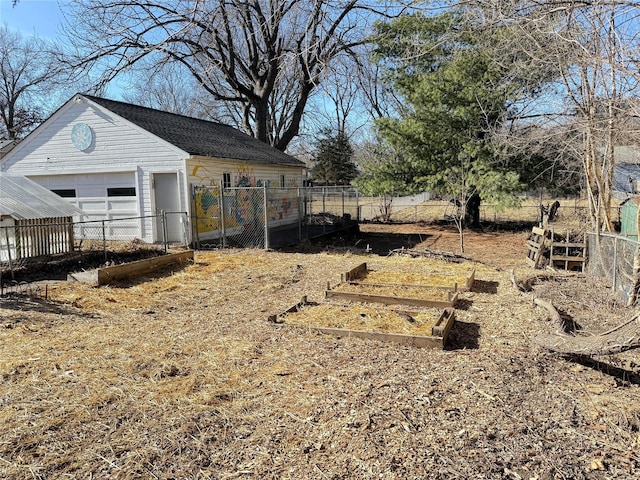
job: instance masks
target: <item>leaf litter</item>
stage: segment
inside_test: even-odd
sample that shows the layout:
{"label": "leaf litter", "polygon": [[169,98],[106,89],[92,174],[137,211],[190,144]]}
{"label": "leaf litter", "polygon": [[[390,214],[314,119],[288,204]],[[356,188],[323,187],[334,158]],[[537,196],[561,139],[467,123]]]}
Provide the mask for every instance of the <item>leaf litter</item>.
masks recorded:
{"label": "leaf litter", "polygon": [[[544,351],[531,340],[536,334],[552,332],[546,313],[510,285],[507,269],[516,265],[516,274],[523,278],[532,272],[523,266],[525,250],[498,258],[503,245],[522,245],[526,236],[518,234],[484,237],[480,233],[466,237],[471,256],[481,261],[465,265],[476,269],[476,285],[460,298],[446,350],[432,350],[352,338],[337,339],[297,327],[270,323],[266,317],[282,312],[305,296],[321,304],[327,282],[339,283],[340,274],[365,261],[371,268],[421,272],[433,265],[434,259],[374,256],[346,252],[292,253],[230,250],[197,253],[193,266],[114,286],[95,288],[61,282],[48,290],[53,309],[25,300],[23,306],[0,303],[0,424],[0,477],[10,479],[35,478],[190,478],[341,479],[345,478],[424,479],[484,478],[573,479],[637,478],[640,471],[640,387],[613,374],[602,364],[588,365]],[[602,331],[612,303],[593,304],[586,279],[571,275],[546,292],[561,310],[564,304],[587,331]],[[638,374],[639,356],[633,351],[604,360]],[[581,301],[572,292],[586,291]]]}

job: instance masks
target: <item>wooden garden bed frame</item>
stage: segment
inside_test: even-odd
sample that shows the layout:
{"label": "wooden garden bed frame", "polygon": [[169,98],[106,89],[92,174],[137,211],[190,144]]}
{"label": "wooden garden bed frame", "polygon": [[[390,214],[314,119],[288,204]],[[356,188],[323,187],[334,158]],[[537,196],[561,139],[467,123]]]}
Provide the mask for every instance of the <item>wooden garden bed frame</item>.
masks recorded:
{"label": "wooden garden bed frame", "polygon": [[[361,302],[391,304],[396,304],[436,308],[449,308],[454,307],[458,297],[458,292],[462,289],[471,289],[475,280],[475,268],[471,271],[470,276],[466,278],[464,287],[461,288],[455,281],[451,286],[387,284],[366,284],[358,282],[359,278],[363,277],[365,273],[369,271],[365,262],[341,275],[341,284],[348,284],[361,286],[364,292],[344,292],[332,289],[328,282],[325,294],[325,298],[330,299],[337,299],[355,302]],[[445,291],[447,296],[447,300],[437,300],[425,298],[415,298],[366,294],[366,287],[403,287],[423,289],[426,291],[436,289]]]}
{"label": "wooden garden bed frame", "polygon": [[[455,319],[455,310],[452,308],[446,308],[442,312],[436,322],[432,327],[432,332],[431,336],[401,334],[388,332],[379,332],[323,327],[311,325],[304,327],[293,325],[299,328],[310,329],[328,335],[340,338],[350,337],[390,342],[422,348],[444,348],[449,334]],[[287,314],[299,311],[302,307],[315,304],[307,302],[307,298],[303,297],[300,302],[281,313],[277,315],[271,315],[268,320],[277,324],[286,324],[285,318]]]}
{"label": "wooden garden bed frame", "polygon": [[194,259],[194,250],[189,250],[183,252],[173,253],[113,266],[104,267],[84,272],[79,272],[68,275],[68,281],[77,281],[97,286],[138,277],[172,265],[183,265],[187,263],[193,263]]}
{"label": "wooden garden bed frame", "polygon": [[369,270],[366,263],[363,263],[341,275],[341,282],[343,283],[358,284],[376,286],[400,286],[427,288],[450,289],[454,291],[454,292],[466,290],[470,290],[475,282],[475,269],[472,269],[469,275],[465,280],[465,284],[462,286],[455,282],[448,286],[425,285],[387,284],[364,284],[359,281],[365,274],[373,270]]}

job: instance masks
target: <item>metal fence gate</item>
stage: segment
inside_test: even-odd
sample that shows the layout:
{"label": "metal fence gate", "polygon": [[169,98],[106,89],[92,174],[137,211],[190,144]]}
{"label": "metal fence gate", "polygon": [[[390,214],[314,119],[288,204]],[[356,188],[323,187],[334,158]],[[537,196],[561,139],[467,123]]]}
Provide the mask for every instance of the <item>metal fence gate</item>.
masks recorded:
{"label": "metal fence gate", "polygon": [[192,186],[192,193],[193,211],[192,224],[194,233],[193,238],[196,248],[209,248],[233,246],[268,248],[265,220],[264,189],[247,187],[225,189],[220,186]]}

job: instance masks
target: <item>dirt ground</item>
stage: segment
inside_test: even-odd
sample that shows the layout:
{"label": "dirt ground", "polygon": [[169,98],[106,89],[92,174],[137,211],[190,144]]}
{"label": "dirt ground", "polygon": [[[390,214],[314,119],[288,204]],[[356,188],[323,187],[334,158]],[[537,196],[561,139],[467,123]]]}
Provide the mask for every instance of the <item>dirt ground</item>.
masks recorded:
{"label": "dirt ground", "polygon": [[[328,337],[310,328],[268,322],[268,316],[282,312],[305,296],[322,303],[327,285],[339,282],[340,274],[365,261],[371,269],[424,272],[447,265],[439,260],[388,254],[402,248],[459,253],[457,232],[443,225],[361,225],[361,235],[305,245],[292,251],[228,250],[196,253],[194,265],[117,285],[96,288],[62,282],[47,287],[47,297],[8,295],[0,300],[0,477],[10,479],[42,478],[143,479],[472,479],[631,479],[640,476],[640,356],[635,351],[599,358],[574,358],[551,353],[535,342],[538,335],[556,332],[547,312],[532,303],[535,295],[550,300],[574,326],[577,335],[596,335],[633,316],[636,312],[621,306],[600,281],[583,276],[534,271],[525,266],[527,233],[489,230],[466,233],[464,264],[476,270],[476,283],[456,304],[456,319],[445,349],[423,349],[368,340]],[[517,278],[535,285],[532,292],[522,294],[508,280],[512,268]]]}

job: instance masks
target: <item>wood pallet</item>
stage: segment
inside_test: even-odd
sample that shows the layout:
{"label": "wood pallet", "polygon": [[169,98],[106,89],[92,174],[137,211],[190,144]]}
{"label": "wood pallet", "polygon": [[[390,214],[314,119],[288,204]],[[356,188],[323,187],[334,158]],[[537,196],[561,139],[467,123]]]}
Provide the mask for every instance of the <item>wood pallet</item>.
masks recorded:
{"label": "wood pallet", "polygon": [[572,242],[569,229],[563,241],[553,229],[534,227],[527,242],[528,250],[527,257],[527,261],[529,265],[535,268],[540,268],[548,266],[552,268],[570,271],[578,271],[583,272],[586,260],[586,235],[583,242]]}
{"label": "wood pallet", "polygon": [[550,248],[552,231],[546,228],[533,227],[532,231],[527,242],[528,250],[527,257],[527,261],[529,265],[535,268],[540,268],[545,258],[545,254]]}
{"label": "wood pallet", "polygon": [[[380,332],[323,327],[311,325],[302,328],[311,329],[324,334],[340,338],[347,338],[351,337],[363,339],[370,339],[408,345],[420,348],[443,348],[446,343],[449,334],[455,319],[455,309],[448,308],[443,310],[438,319],[432,327],[431,331],[431,335],[410,335],[386,332]],[[278,324],[286,324],[286,314],[296,312],[306,305],[314,305],[307,302],[307,298],[303,297],[301,301],[280,314],[270,316],[269,321]]]}
{"label": "wood pallet", "polygon": [[556,236],[553,235],[554,240],[551,244],[550,251],[550,266],[554,268],[563,270],[584,272],[586,257],[586,233],[582,242],[571,242],[570,233],[571,232],[567,231],[565,241],[556,241]]}

